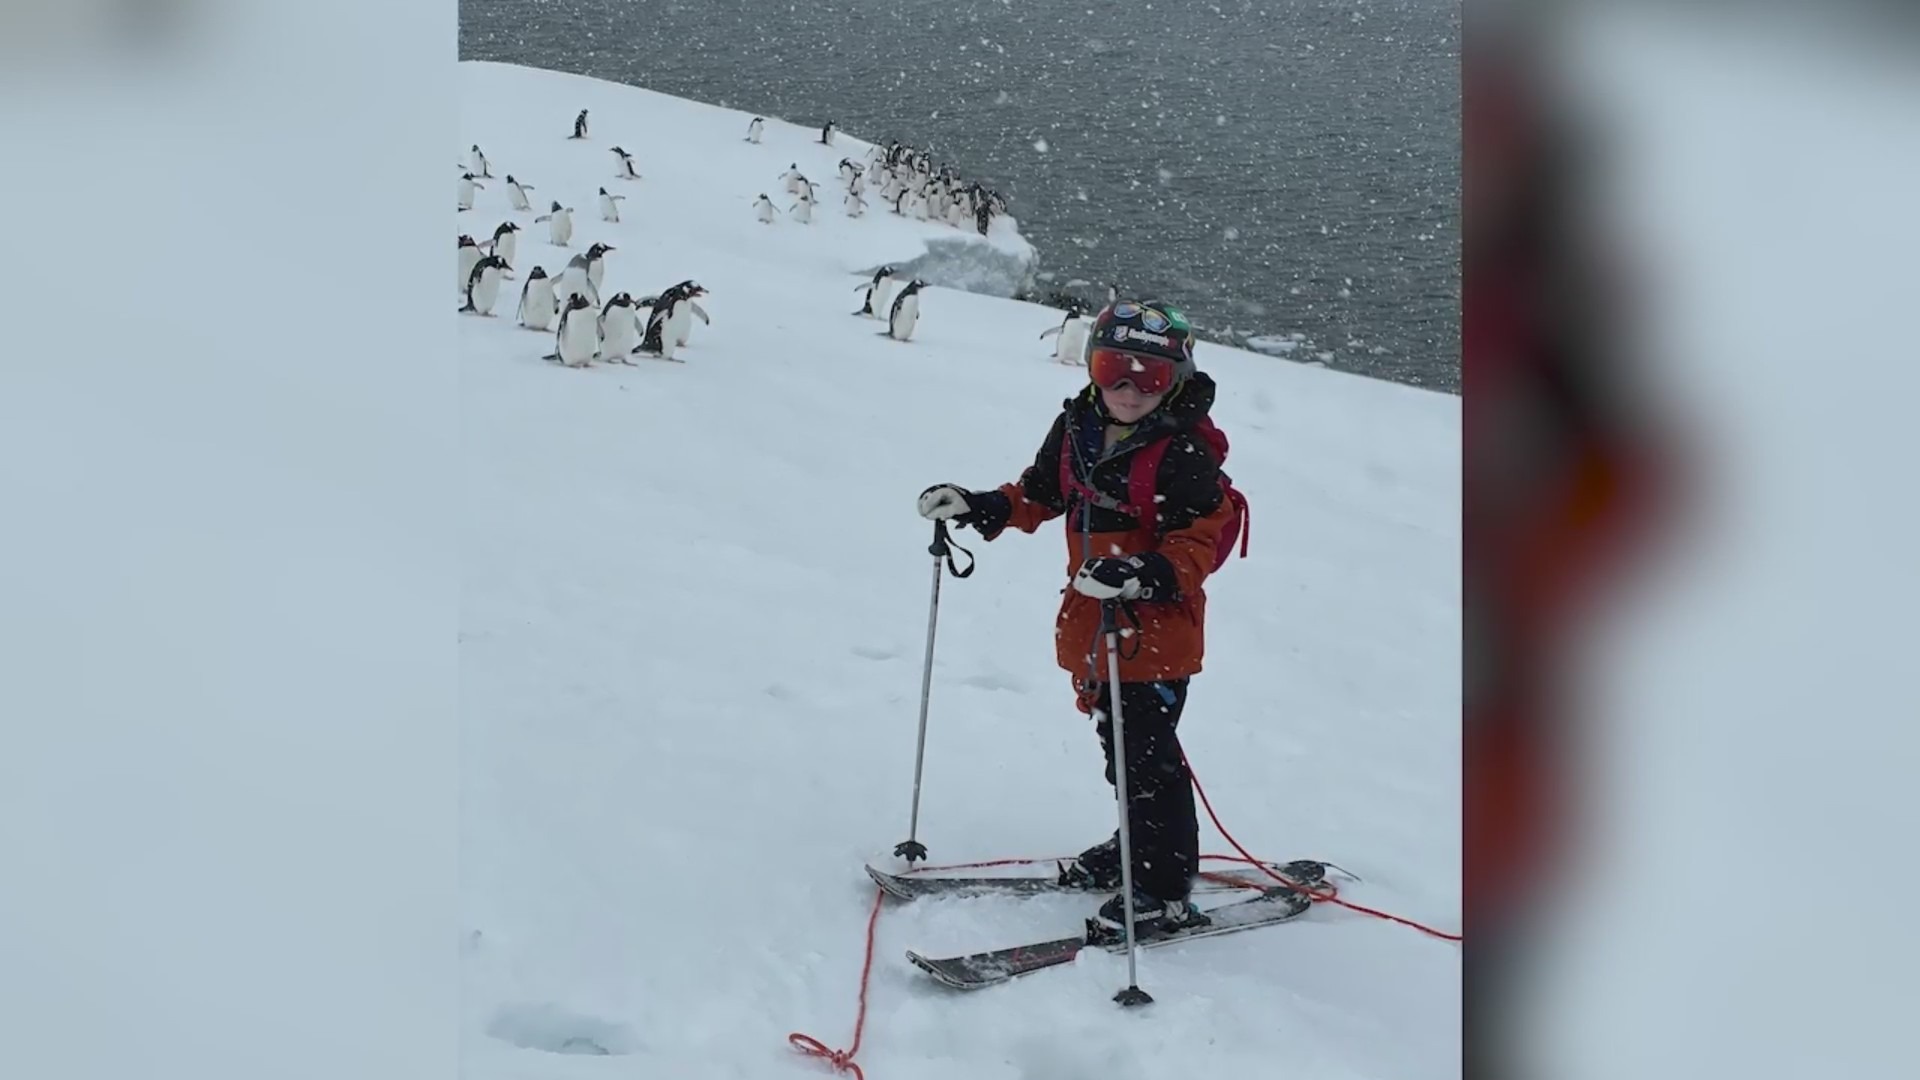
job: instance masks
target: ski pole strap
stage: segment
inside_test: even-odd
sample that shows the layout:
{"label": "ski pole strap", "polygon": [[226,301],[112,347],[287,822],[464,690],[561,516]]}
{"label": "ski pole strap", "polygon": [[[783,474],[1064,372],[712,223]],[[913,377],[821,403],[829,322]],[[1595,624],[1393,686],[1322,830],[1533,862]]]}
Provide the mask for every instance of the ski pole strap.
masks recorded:
{"label": "ski pole strap", "polygon": [[1120,631],[1120,619],[1122,615],[1136,632],[1134,649],[1130,653],[1123,648],[1119,649],[1118,654],[1122,660],[1130,660],[1139,655],[1143,626],[1133,602],[1124,600],[1113,599],[1101,601],[1101,636]]}
{"label": "ski pole strap", "polygon": [[[951,540],[945,519],[936,519],[934,526],[934,539],[928,550],[936,559],[945,558],[948,571],[957,578],[965,578],[970,576],[974,569],[975,560],[971,552]],[[962,570],[957,567],[952,555],[952,550],[957,550],[966,555],[968,560],[966,568]]]}

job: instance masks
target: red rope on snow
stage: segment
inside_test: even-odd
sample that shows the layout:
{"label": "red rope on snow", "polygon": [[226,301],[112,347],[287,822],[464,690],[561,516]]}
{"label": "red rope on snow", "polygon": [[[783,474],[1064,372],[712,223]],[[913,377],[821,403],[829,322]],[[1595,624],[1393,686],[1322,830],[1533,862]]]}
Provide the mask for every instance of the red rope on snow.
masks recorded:
{"label": "red rope on snow", "polygon": [[1428,927],[1418,922],[1341,899],[1332,888],[1317,889],[1290,880],[1272,870],[1267,864],[1251,856],[1221,823],[1183,750],[1182,754],[1195,790],[1215,828],[1245,860],[1282,884],[1307,894],[1316,900],[1334,903],[1355,911],[1409,927],[1443,940],[1462,941],[1463,936]]}
{"label": "red rope on snow", "polygon": [[864,1072],[853,1060],[860,1047],[867,1012],[868,990],[873,959],[877,922],[885,895],[884,890],[876,888],[874,902],[867,925],[865,951],[859,989],[858,1010],[851,1047],[843,1051],[831,1049],[814,1037],[796,1032],[789,1035],[789,1043],[806,1054],[825,1058],[836,1072],[850,1072],[856,1080],[864,1080]]}

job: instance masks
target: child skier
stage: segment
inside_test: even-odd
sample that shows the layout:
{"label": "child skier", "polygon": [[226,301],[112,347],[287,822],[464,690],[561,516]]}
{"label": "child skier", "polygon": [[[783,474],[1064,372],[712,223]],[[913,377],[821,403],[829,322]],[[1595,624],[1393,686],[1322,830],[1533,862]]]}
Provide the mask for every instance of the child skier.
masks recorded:
{"label": "child skier", "polygon": [[[1079,709],[1095,718],[1110,785],[1114,780],[1109,663],[1100,629],[1102,601],[1123,602],[1119,695],[1127,754],[1128,817],[1136,927],[1145,929],[1172,927],[1198,918],[1188,899],[1198,864],[1198,827],[1191,781],[1175,731],[1186,701],[1189,679],[1202,669],[1206,580],[1236,509],[1223,488],[1219,462],[1203,431],[1217,389],[1209,376],[1194,369],[1192,330],[1179,310],[1154,302],[1117,301],[1100,311],[1089,333],[1089,386],[1065,402],[1033,461],[1017,481],[990,491],[972,491],[949,484],[931,486],[917,500],[921,516],[971,526],[990,542],[1009,524],[1029,534],[1054,517],[1065,516],[1070,583],[1056,617],[1056,662],[1073,676]],[[1096,917],[1110,927],[1125,928],[1118,833],[1080,854],[1062,873],[1073,884],[1116,891]],[[1134,474],[1133,457],[1155,454],[1150,477]]]}

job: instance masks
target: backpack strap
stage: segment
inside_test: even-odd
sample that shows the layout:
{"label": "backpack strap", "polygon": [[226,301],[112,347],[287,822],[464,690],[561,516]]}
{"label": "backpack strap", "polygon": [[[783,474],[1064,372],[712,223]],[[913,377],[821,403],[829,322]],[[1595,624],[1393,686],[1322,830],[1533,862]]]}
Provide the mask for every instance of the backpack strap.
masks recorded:
{"label": "backpack strap", "polygon": [[1155,536],[1158,521],[1157,478],[1160,465],[1171,442],[1170,435],[1156,440],[1134,452],[1129,471],[1128,498],[1142,531],[1149,536]]}

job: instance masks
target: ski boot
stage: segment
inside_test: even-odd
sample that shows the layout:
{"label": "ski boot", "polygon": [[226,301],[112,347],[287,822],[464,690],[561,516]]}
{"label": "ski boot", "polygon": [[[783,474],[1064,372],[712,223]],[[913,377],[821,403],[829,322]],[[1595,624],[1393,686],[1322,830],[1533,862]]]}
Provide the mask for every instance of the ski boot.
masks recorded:
{"label": "ski boot", "polygon": [[1119,888],[1122,883],[1117,829],[1110,838],[1085,850],[1072,860],[1064,864],[1059,864],[1059,881],[1062,886],[1091,891],[1111,891]]}
{"label": "ski boot", "polygon": [[[1203,911],[1185,899],[1163,899],[1150,896],[1136,887],[1133,895],[1134,933],[1137,940],[1206,924],[1210,921]],[[1098,944],[1124,940],[1126,929],[1124,894],[1115,893],[1087,923],[1088,942]]]}

